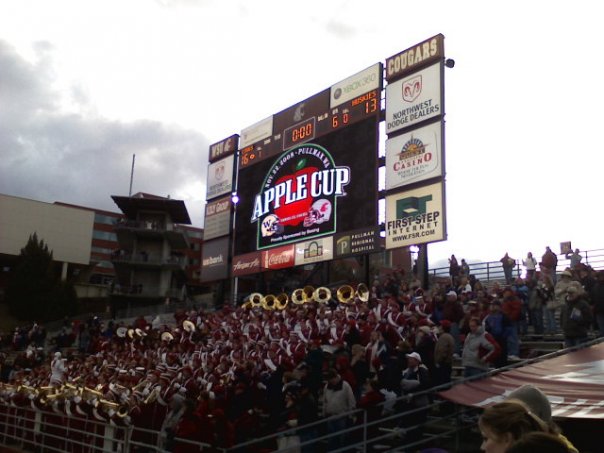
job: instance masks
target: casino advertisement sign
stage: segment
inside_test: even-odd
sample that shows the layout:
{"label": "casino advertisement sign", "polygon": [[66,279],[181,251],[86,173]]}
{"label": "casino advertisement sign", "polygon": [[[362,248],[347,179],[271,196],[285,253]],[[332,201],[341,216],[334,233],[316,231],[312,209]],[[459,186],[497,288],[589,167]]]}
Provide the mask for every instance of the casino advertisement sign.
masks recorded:
{"label": "casino advertisement sign", "polygon": [[386,239],[386,249],[390,249],[439,241],[446,239],[443,191],[442,183],[437,183],[412,190],[386,196],[386,221],[385,225]]}
{"label": "casino advertisement sign", "polygon": [[332,235],[337,231],[347,231],[377,224],[377,120],[373,118],[358,122],[340,131],[319,138],[312,142],[294,146],[273,159],[266,159],[252,166],[240,169],[238,188],[239,202],[236,209],[235,231],[235,255],[311,240],[315,238]]}
{"label": "casino advertisement sign", "polygon": [[441,122],[437,122],[408,133],[386,140],[386,173],[385,186],[386,190],[392,189],[443,175],[443,155],[441,147],[442,127]]}

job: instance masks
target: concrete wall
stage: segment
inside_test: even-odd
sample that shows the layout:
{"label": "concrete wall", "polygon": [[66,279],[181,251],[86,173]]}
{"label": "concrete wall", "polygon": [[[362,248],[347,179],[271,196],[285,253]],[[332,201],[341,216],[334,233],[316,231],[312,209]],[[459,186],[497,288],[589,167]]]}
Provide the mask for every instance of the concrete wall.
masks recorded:
{"label": "concrete wall", "polygon": [[53,252],[54,260],[59,261],[80,264],[89,264],[94,220],[94,212],[75,208],[62,206],[0,194],[0,254],[19,255],[21,250],[26,244],[30,235],[36,232],[39,239],[43,240]]}

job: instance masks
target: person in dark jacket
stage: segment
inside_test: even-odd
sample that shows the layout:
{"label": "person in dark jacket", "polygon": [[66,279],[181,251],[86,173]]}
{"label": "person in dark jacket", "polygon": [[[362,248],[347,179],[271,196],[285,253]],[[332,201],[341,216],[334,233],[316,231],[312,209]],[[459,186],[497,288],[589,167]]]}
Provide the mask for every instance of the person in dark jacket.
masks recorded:
{"label": "person in dark jacket", "polygon": [[592,313],[591,308],[585,299],[583,288],[577,283],[570,285],[567,289],[566,304],[562,307],[561,318],[561,323],[564,334],[566,347],[572,347],[584,343],[588,340],[588,332],[592,322]]}
{"label": "person in dark jacket", "polygon": [[597,323],[600,334],[600,337],[604,337],[604,271],[599,271],[596,277],[596,281],[590,292],[590,297],[594,313]]}

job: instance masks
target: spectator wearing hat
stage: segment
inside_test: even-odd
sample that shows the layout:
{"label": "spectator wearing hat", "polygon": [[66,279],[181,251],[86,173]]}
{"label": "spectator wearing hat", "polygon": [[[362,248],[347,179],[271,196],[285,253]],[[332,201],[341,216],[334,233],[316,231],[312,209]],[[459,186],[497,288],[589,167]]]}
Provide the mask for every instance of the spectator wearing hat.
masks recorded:
{"label": "spectator wearing hat", "polygon": [[583,289],[578,282],[574,282],[566,288],[567,293],[565,302],[561,312],[561,324],[565,339],[565,347],[572,347],[577,346],[588,341],[588,332],[592,323],[592,313],[591,308],[585,299],[585,294]]}
{"label": "spectator wearing hat", "polygon": [[548,398],[539,388],[529,384],[525,384],[511,392],[505,400],[517,400],[527,406],[529,410],[547,424],[549,432],[554,434],[563,444],[567,446],[570,453],[578,453],[577,449],[571,443],[562,433],[558,425],[553,421],[552,416],[551,404]]}
{"label": "spectator wearing hat", "polygon": [[434,385],[437,386],[451,382],[452,367],[453,361],[453,357],[455,346],[455,342],[450,333],[450,328],[451,324],[449,320],[444,320],[440,323],[438,339],[435,345],[434,352],[434,361],[435,365],[434,380]]}
{"label": "spectator wearing hat", "polygon": [[[345,429],[348,426],[349,418],[343,415],[355,409],[356,407],[356,400],[351,386],[345,381],[342,378],[336,370],[332,368],[327,371],[326,378],[326,382],[323,393],[323,401],[322,405],[324,417],[331,417],[327,423],[327,430],[329,434],[337,433]],[[340,435],[334,435],[329,438],[328,445],[328,450],[331,451],[342,447],[344,442],[344,436]],[[339,415],[341,417],[334,417]]]}
{"label": "spectator wearing hat", "polygon": [[[429,396],[424,392],[432,386],[430,373],[428,369],[422,362],[422,358],[420,354],[416,352],[406,354],[407,362],[407,367],[403,372],[401,382],[401,389],[404,394],[413,394],[412,399],[407,403],[403,403],[403,407],[400,408],[401,412],[407,412],[414,409],[429,407]],[[427,420],[428,410],[423,410],[418,412],[414,412],[410,415],[402,418],[401,423],[405,426],[413,425],[417,427],[408,431],[404,439],[410,443],[415,442],[421,438],[423,429],[422,424]]]}
{"label": "spectator wearing hat", "polygon": [[592,287],[590,293],[590,298],[598,328],[600,337],[604,337],[604,271],[599,271],[596,276],[596,282]]}

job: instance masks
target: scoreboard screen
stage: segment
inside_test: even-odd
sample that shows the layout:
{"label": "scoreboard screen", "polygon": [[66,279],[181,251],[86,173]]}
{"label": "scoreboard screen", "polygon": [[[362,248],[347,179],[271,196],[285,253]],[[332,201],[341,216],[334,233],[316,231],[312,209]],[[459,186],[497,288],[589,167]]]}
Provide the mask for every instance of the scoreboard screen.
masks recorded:
{"label": "scoreboard screen", "polygon": [[314,116],[285,129],[276,140],[242,150],[238,175],[238,191],[239,201],[236,208],[234,254],[238,255],[342,232],[377,225],[377,168],[379,112],[379,101],[374,112],[370,104],[375,94],[368,95],[369,107],[360,101],[355,109],[337,109],[323,118]]}

